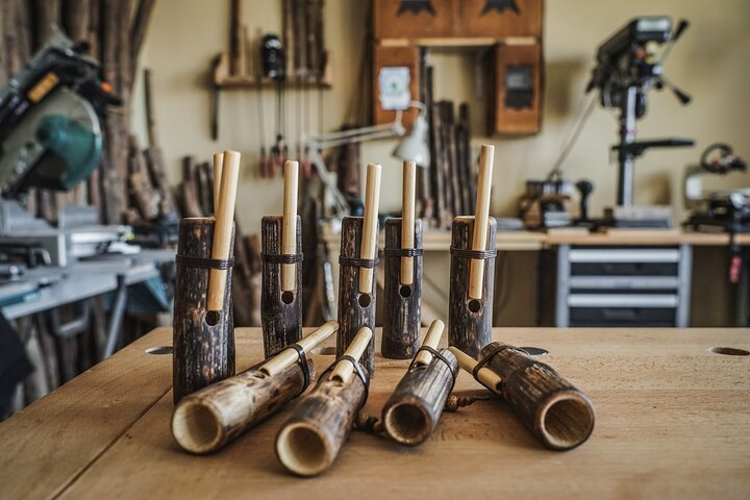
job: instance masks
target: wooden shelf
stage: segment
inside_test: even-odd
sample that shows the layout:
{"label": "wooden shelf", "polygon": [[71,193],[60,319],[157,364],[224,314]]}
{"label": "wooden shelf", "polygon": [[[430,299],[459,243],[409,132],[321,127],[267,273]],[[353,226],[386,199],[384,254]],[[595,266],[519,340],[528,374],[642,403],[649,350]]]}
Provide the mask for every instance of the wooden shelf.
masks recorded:
{"label": "wooden shelf", "polygon": [[[229,61],[227,53],[222,53],[214,67],[212,76],[214,85],[219,88],[226,89],[257,89],[259,85],[256,76],[252,75],[229,75]],[[332,79],[329,64],[321,82],[313,79],[298,80],[294,78],[288,78],[285,82],[287,90],[298,88],[309,89],[328,89],[332,88]],[[277,82],[270,78],[262,78],[260,85],[261,88],[276,88]]]}
{"label": "wooden shelf", "polygon": [[419,46],[417,47],[476,47],[493,46],[497,44],[512,45],[533,45],[539,41],[534,37],[439,37],[435,38],[385,38],[378,41],[379,45],[390,47]]}

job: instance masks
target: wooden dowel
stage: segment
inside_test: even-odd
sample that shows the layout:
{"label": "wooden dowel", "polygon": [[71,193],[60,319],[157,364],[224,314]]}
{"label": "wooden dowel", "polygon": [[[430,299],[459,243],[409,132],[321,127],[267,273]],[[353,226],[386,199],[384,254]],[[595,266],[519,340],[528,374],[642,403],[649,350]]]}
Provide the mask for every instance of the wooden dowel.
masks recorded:
{"label": "wooden dowel", "polygon": [[[270,359],[258,369],[270,376],[276,375],[298,361],[299,357],[297,350],[290,348],[286,348]],[[302,348],[308,356],[311,351],[338,330],[339,326],[338,322],[334,321],[328,321],[313,332],[300,340],[296,343]]]}
{"label": "wooden dowel", "polygon": [[[350,356],[358,361],[369,344],[373,334],[371,329],[367,327],[361,328],[344,354]],[[334,369],[330,378],[340,380],[343,384],[347,384],[353,375],[354,367],[351,362],[339,362]]]}
{"label": "wooden dowel", "polygon": [[[284,184],[283,213],[281,243],[281,254],[285,255],[296,254],[298,250],[296,245],[297,227],[297,208],[299,163],[296,161],[291,161],[287,160],[284,165]],[[281,291],[294,291],[296,287],[296,264],[281,264]]]}
{"label": "wooden dowel", "polygon": [[[413,161],[405,161],[403,165],[402,209],[402,248],[408,249],[414,248],[415,242],[415,209],[416,187],[416,163]],[[400,280],[403,285],[409,285],[413,284],[413,279],[414,271],[413,267],[414,257],[401,257],[401,265]]]}
{"label": "wooden dowel", "polygon": [[223,163],[223,153],[215,153],[213,156],[213,179],[214,213],[218,212],[218,207],[220,198],[221,188],[221,183]]}
{"label": "wooden dowel", "polygon": [[[443,321],[439,320],[434,320],[430,326],[426,334],[422,345],[431,347],[435,350],[437,348],[444,331],[445,325]],[[414,364],[427,365],[433,360],[433,354],[426,351],[422,351],[417,354]]]}
{"label": "wooden dowel", "polygon": [[[486,242],[490,203],[494,158],[494,146],[488,145],[482,145],[480,155],[477,195],[472,244],[472,250],[486,251]],[[482,293],[484,274],[484,259],[472,259],[470,268],[469,285],[469,299],[482,299]]]}
{"label": "wooden dowel", "polygon": [[[360,259],[375,259],[377,254],[378,214],[381,173],[381,165],[370,163],[367,167],[366,191],[364,213],[364,222],[360,254]],[[370,268],[361,268],[359,278],[359,292],[365,294],[371,294],[373,290],[374,280],[374,269]]]}
{"label": "wooden dowel", "polygon": [[[480,382],[497,394],[501,396],[500,387],[503,379],[493,371],[485,367],[478,371],[477,376]],[[450,347],[448,348],[458,361],[460,368],[473,376],[473,371],[478,361],[455,347]]]}
{"label": "wooden dowel", "polygon": [[[225,261],[229,256],[231,241],[238,180],[240,165],[240,153],[235,151],[225,151],[223,155],[223,162],[219,203],[216,212],[216,219],[211,258]],[[220,312],[223,306],[226,282],[226,270],[210,269],[207,302],[207,311],[212,312]]]}

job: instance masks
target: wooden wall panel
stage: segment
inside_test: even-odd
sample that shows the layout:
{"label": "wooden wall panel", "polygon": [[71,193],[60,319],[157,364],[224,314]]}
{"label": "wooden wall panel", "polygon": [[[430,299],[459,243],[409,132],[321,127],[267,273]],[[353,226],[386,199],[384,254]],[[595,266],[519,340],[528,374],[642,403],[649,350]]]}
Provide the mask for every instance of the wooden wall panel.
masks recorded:
{"label": "wooden wall panel", "polygon": [[[393,121],[396,115],[396,111],[382,109],[380,102],[379,76],[381,68],[388,67],[408,67],[410,75],[410,91],[412,100],[419,100],[420,78],[419,64],[420,54],[420,48],[411,46],[393,47],[375,46],[373,57],[373,120],[375,124],[381,124]],[[417,115],[417,110],[413,108],[403,112],[403,124],[408,130]]]}
{"label": "wooden wall panel", "polygon": [[[544,68],[541,47],[538,43],[531,45],[497,45],[495,49],[495,64],[489,67],[494,74],[494,101],[489,108],[489,134],[532,134],[537,133],[541,130],[543,97],[543,72]],[[507,104],[508,90],[506,76],[509,67],[525,65],[531,66],[532,92],[530,107],[516,108]]]}
{"label": "wooden wall panel", "polygon": [[[388,39],[408,39],[433,37],[438,38],[456,36],[459,3],[454,0],[433,0],[427,1],[411,0],[373,0],[374,36],[376,40]],[[433,12],[418,9],[430,8]],[[409,5],[413,7],[409,10],[404,8]]]}
{"label": "wooden wall panel", "polygon": [[[513,0],[513,3],[509,0],[460,0],[459,22],[457,28],[457,35],[463,37],[533,37],[538,39],[542,38],[543,16],[543,0]],[[518,12],[514,11],[509,5],[516,5]],[[501,11],[501,6],[505,6]]]}

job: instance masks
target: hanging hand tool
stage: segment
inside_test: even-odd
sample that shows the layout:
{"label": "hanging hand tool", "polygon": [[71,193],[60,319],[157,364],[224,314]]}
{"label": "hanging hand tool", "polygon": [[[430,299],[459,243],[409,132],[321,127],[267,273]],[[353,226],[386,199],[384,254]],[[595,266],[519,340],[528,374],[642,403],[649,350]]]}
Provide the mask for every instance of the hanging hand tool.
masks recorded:
{"label": "hanging hand tool", "polygon": [[264,76],[273,80],[276,84],[276,140],[270,151],[269,177],[273,177],[277,171],[281,171],[284,161],[283,111],[283,96],[286,77],[284,48],[278,36],[274,34],[268,34],[263,37],[261,49],[262,55],[263,72]]}

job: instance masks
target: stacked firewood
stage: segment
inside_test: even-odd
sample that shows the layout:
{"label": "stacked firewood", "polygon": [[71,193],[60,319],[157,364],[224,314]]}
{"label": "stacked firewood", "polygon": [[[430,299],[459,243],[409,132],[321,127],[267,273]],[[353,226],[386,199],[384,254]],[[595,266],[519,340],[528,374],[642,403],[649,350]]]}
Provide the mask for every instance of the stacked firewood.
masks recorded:
{"label": "stacked firewood", "polygon": [[[260,326],[260,289],[261,281],[260,240],[257,234],[243,235],[240,226],[236,223],[234,247],[234,262],[232,285],[232,294],[235,326]],[[177,189],[177,196],[181,212],[186,217],[200,217],[214,215],[213,196],[213,166],[211,162],[197,162],[193,156],[185,156],[183,160],[183,178]]]}
{"label": "stacked firewood", "polygon": [[[101,78],[112,86],[112,92],[123,100],[123,106],[109,108],[103,127],[105,143],[105,155],[102,164],[89,179],[86,186],[80,186],[74,194],[56,194],[40,189],[30,197],[30,211],[50,221],[57,220],[57,211],[64,205],[74,203],[88,203],[99,208],[101,222],[108,224],[119,224],[133,219],[135,214],[140,218],[150,219],[146,215],[154,215],[153,207],[156,202],[163,214],[172,211],[161,158],[154,142],[147,148],[144,162],[141,156],[144,152],[132,142],[130,131],[130,117],[133,85],[138,57],[144,42],[148,25],[156,0],[5,0],[1,3],[2,35],[0,39],[0,86],[5,85],[51,37],[56,26],[74,41],[87,41],[90,45],[89,56],[101,62]],[[144,187],[154,191],[153,198],[159,198],[159,202],[143,199],[140,195],[130,196],[129,183],[133,193]],[[149,175],[144,175],[147,167]]]}
{"label": "stacked firewood", "polygon": [[454,217],[473,213],[476,196],[476,169],[472,158],[470,140],[471,136],[468,104],[462,102],[456,115],[453,101],[441,100],[434,103],[432,93],[432,67],[427,67],[423,94],[428,113],[429,131],[428,141],[430,146],[431,162],[429,169],[420,169],[419,188],[420,216],[430,221],[432,227],[448,230]]}

